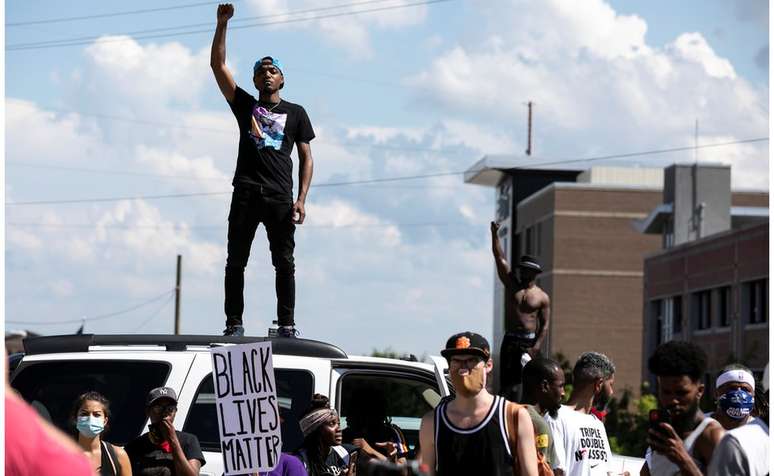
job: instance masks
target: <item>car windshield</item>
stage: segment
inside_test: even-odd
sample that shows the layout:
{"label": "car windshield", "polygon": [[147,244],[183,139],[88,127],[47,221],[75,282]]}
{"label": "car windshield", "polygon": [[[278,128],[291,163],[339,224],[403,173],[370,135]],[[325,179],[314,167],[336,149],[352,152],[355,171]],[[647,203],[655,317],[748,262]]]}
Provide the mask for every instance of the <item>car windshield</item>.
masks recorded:
{"label": "car windshield", "polygon": [[82,361],[54,361],[35,363],[19,369],[12,382],[12,386],[46,419],[68,434],[75,434],[74,423],[70,418],[74,403],[78,396],[88,391],[96,391],[104,395],[110,402],[111,416],[108,429],[104,435],[105,440],[123,446],[142,432],[142,427],[146,419],[144,405],[146,395],[152,389],[164,385],[169,372],[169,365],[163,362],[143,361],[109,361],[86,360]]}

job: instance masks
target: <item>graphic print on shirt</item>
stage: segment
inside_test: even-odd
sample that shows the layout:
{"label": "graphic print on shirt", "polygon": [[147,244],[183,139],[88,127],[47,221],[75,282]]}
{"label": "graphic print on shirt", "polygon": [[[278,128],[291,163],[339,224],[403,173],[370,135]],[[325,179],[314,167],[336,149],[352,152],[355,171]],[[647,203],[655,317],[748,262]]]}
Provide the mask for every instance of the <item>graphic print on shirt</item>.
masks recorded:
{"label": "graphic print on shirt", "polygon": [[607,441],[598,428],[590,427],[579,427],[580,439],[580,447],[575,453],[575,461],[589,460],[590,464],[589,467],[593,468],[602,462],[607,462]]}
{"label": "graphic print on shirt", "polygon": [[250,134],[259,149],[269,147],[280,151],[284,137],[284,132],[287,119],[287,114],[273,113],[260,105],[255,105],[252,112]]}

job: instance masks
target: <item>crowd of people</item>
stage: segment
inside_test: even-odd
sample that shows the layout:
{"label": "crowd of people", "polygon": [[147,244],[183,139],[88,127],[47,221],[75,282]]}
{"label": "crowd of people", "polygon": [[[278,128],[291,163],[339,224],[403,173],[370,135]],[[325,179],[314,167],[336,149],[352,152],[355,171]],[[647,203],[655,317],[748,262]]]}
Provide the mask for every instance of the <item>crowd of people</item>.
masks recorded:
{"label": "crowd of people", "polygon": [[[488,341],[477,333],[463,332],[450,337],[441,353],[447,360],[453,392],[422,418],[417,446],[411,449],[402,431],[386,417],[385,403],[371,393],[354,397],[344,432],[338,414],[325,395],[314,394],[304,415],[297,422],[304,441],[295,454],[281,453],[276,469],[260,476],[353,476],[357,474],[408,474],[484,476],[585,476],[629,474],[612,466],[613,456],[603,419],[605,406],[613,398],[616,366],[608,356],[593,351],[580,354],[572,370],[572,392],[565,402],[565,375],[559,363],[544,356],[541,348],[550,326],[551,300],[535,282],[542,269],[536,257],[523,255],[513,271],[500,244],[499,224],[491,222],[491,245],[498,276],[506,290],[507,331],[500,350],[499,393],[491,393],[494,365]],[[276,280],[278,337],[295,337],[295,226],[302,224],[314,166],[309,142],[316,136],[304,108],[279,97],[286,80],[281,61],[269,55],[258,60],[253,67],[253,83],[259,93],[258,100],[237,85],[226,63],[226,30],[235,8],[230,4],[218,5],[216,28],[211,51],[211,67],[219,88],[239,124],[240,140],[229,216],[225,288],[225,336],[243,336],[244,274],[256,230],[261,222],[266,228]],[[641,475],[763,476],[769,474],[768,417],[768,381],[756,382],[752,372],[741,364],[723,368],[715,383],[716,409],[705,415],[700,408],[708,359],[703,350],[688,342],[670,341],[659,346],[647,363],[657,382],[658,408],[651,415]],[[176,430],[177,396],[171,387],[151,389],[145,402],[148,430],[122,448],[104,440],[112,419],[108,398],[89,390],[73,402],[71,439],[43,420],[7,386],[6,391],[6,475],[196,476],[206,463],[196,435]],[[294,201],[291,154],[295,145],[299,155],[298,194]],[[10,439],[9,428],[17,433]]]}
{"label": "crowd of people", "polygon": [[[339,415],[325,395],[315,394],[297,425],[304,439],[298,450],[280,455],[276,469],[259,476],[347,476],[380,474],[570,476],[623,475],[630,474],[613,464],[613,455],[603,420],[606,406],[614,394],[615,364],[601,352],[584,352],[572,366],[572,394],[565,398],[565,374],[557,361],[538,355],[523,367],[519,403],[489,392],[494,365],[488,340],[473,331],[451,335],[441,353],[447,360],[453,392],[422,418],[417,445],[411,449],[401,429],[390,421],[374,394],[356,396],[359,403],[348,409],[347,427],[343,432]],[[723,368],[715,381],[716,408],[705,414],[700,407],[708,358],[703,350],[690,342],[672,341],[660,345],[648,360],[648,368],[657,381],[657,409],[651,412],[642,475],[762,476],[769,473],[768,381],[757,382],[749,369],[736,363]],[[51,474],[117,476],[150,475],[195,476],[206,463],[196,435],[174,430],[178,399],[173,388],[161,387],[150,391],[144,404],[149,430],[120,448],[105,439],[112,418],[109,399],[92,390],[78,396],[71,411],[72,438],[66,437],[37,416],[9,387],[6,392],[6,425],[23,420],[25,436],[6,441],[6,475]],[[280,409],[282,421],[288,409]]]}

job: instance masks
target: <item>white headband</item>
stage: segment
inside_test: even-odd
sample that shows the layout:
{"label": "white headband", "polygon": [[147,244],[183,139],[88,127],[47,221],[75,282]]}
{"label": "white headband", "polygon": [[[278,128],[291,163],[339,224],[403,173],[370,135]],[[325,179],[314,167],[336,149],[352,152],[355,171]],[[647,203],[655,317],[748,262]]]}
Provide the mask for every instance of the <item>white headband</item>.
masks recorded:
{"label": "white headband", "polygon": [[725,372],[718,376],[715,388],[718,388],[727,383],[734,382],[746,383],[750,385],[754,392],[755,388],[755,383],[753,375],[748,371],[740,369],[733,369]]}

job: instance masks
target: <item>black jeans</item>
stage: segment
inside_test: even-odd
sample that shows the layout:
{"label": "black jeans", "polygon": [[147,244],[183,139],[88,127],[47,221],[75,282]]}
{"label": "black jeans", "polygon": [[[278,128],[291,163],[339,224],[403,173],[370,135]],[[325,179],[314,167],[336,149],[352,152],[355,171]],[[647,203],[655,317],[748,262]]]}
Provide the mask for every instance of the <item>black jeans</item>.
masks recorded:
{"label": "black jeans", "polygon": [[272,262],[275,269],[275,285],[277,300],[277,314],[279,326],[294,326],[295,289],[294,242],[295,226],[292,221],[292,197],[263,187],[250,188],[236,185],[233,192],[229,216],[227,255],[225,274],[225,299],[224,306],[227,326],[243,325],[242,317],[244,309],[244,270],[248,261],[251,247],[259,222],[264,224],[269,242]]}
{"label": "black jeans", "polygon": [[512,401],[520,401],[521,396],[522,370],[521,357],[535,344],[535,336],[526,337],[511,332],[507,332],[504,337],[502,342],[500,354],[500,395]]}

